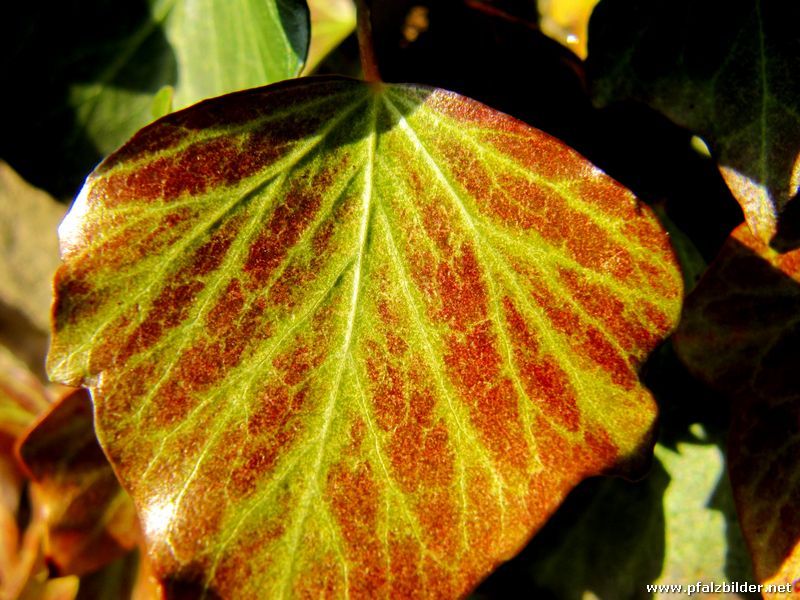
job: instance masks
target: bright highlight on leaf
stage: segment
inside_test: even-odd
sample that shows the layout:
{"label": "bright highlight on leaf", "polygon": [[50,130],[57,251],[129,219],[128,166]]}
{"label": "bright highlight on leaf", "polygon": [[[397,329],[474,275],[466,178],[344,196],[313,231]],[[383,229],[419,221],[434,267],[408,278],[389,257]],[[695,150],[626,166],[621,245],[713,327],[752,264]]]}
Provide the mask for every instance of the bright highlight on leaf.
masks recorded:
{"label": "bright highlight on leaf", "polygon": [[742,526],[750,548],[756,574],[762,583],[784,584],[795,580],[800,572],[800,462],[800,379],[797,368],[800,345],[800,250],[779,254],[754,237],[744,224],[734,231],[718,257],[686,302],[683,321],[674,342],[676,349],[687,366],[711,385],[731,395],[735,402],[729,442],[730,474]]}
{"label": "bright highlight on leaf", "polygon": [[453,596],[464,594],[497,564],[517,551],[579,479],[628,466],[647,450],[655,408],[650,395],[638,382],[637,367],[677,321],[682,281],[665,234],[651,212],[615,182],[557,140],[473,101],[445,91],[406,85],[379,85],[334,78],[313,78],[230,95],[166,117],[138,134],[92,174],[60,231],[64,264],[57,276],[57,310],[49,370],[55,379],[92,386],[98,435],[139,509],[155,571],[177,592],[233,598],[300,596]]}

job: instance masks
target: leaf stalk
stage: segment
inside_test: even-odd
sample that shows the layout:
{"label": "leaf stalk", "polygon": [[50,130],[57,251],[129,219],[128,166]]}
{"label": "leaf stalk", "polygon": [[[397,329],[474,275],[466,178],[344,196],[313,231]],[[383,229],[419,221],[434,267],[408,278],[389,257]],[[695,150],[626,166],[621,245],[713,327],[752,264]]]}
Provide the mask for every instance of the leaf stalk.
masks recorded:
{"label": "leaf stalk", "polygon": [[382,80],[379,72],[373,43],[370,10],[366,0],[356,0],[357,16],[357,36],[359,45],[360,57],[364,79],[369,82],[381,82]]}

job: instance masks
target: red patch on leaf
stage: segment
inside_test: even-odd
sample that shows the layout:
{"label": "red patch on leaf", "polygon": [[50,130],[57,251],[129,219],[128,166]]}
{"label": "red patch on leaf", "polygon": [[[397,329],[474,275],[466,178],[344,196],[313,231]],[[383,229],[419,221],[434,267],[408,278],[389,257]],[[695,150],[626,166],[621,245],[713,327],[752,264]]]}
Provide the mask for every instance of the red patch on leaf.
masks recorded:
{"label": "red patch on leaf", "polygon": [[478,264],[474,251],[471,246],[464,244],[460,250],[460,254],[453,258],[453,265],[444,262],[440,263],[437,272],[438,296],[442,304],[441,313],[441,318],[455,329],[464,331],[474,323],[485,319],[487,314],[487,295],[485,283],[481,280],[481,270]]}
{"label": "red patch on leaf", "polygon": [[[586,281],[575,271],[561,269],[558,276],[570,292],[570,297],[578,302],[588,315],[597,320],[616,338],[625,349],[638,357],[655,346],[660,338],[656,332],[652,332],[636,320],[625,316],[625,304],[613,296],[612,292],[603,286]],[[662,321],[666,321],[666,317],[661,313],[660,317]]]}
{"label": "red patch on leaf", "polygon": [[150,310],[142,321],[128,338],[121,350],[117,360],[125,362],[132,356],[155,345],[167,331],[178,326],[187,318],[189,310],[196,296],[204,287],[204,283],[197,281],[186,283],[178,283],[164,288],[159,295],[152,303]]}
{"label": "red patch on leaf", "polygon": [[543,409],[548,416],[570,431],[576,431],[580,424],[580,413],[577,403],[577,397],[567,375],[553,356],[542,354],[539,343],[530,330],[525,320],[509,298],[505,298],[503,303],[506,319],[510,327],[513,345],[514,357],[517,362],[525,392],[535,405]]}
{"label": "red patch on leaf", "polygon": [[329,503],[344,540],[347,560],[362,575],[352,579],[349,590],[350,595],[357,598],[378,597],[386,594],[389,576],[387,572],[387,558],[381,539],[375,534],[378,529],[378,508],[383,505],[381,495],[369,464],[361,463],[354,469],[350,469],[341,464],[335,466],[329,471],[326,490]]}
{"label": "red patch on leaf", "polygon": [[254,492],[258,482],[267,480],[278,458],[295,439],[299,431],[295,419],[306,403],[308,396],[308,391],[305,387],[294,390],[282,385],[269,383],[265,388],[258,402],[248,416],[247,427],[250,439],[242,456],[241,464],[232,468],[231,483],[236,494],[244,497]]}
{"label": "red patch on leaf", "polygon": [[320,197],[318,193],[290,190],[286,195],[283,202],[276,206],[264,230],[251,245],[244,269],[250,277],[249,287],[254,288],[262,287],[267,283],[278,266],[284,261],[289,250],[309,225],[319,209]]}
{"label": "red patch on leaf", "polygon": [[200,277],[218,269],[233,241],[241,228],[241,219],[232,218],[214,232],[209,239],[190,255],[190,259],[186,274],[191,276]]}
{"label": "red patch on leaf", "polygon": [[390,588],[388,597],[395,598],[413,598],[419,594],[421,590],[433,591],[427,588],[418,567],[423,563],[420,549],[417,542],[409,538],[402,538],[398,535],[390,532],[389,537],[389,559],[391,567]]}
{"label": "red patch on leaf", "polygon": [[584,354],[588,356],[609,375],[613,383],[627,390],[632,390],[638,383],[638,379],[628,359],[622,356],[619,351],[608,339],[604,334],[594,327],[588,326],[585,331],[586,336],[580,346]]}
{"label": "red patch on leaf", "polygon": [[431,486],[447,486],[453,481],[454,454],[449,442],[449,435],[440,422],[431,429],[433,400],[428,393],[422,391],[410,395],[408,406],[408,415],[391,434],[388,450],[394,474],[397,478],[402,489],[408,493],[420,492]]}
{"label": "red patch on leaf", "polygon": [[405,381],[399,369],[387,361],[384,354],[379,350],[377,345],[371,345],[366,367],[372,385],[373,399],[377,425],[384,431],[389,431],[397,426],[405,420],[407,413],[407,403]]}

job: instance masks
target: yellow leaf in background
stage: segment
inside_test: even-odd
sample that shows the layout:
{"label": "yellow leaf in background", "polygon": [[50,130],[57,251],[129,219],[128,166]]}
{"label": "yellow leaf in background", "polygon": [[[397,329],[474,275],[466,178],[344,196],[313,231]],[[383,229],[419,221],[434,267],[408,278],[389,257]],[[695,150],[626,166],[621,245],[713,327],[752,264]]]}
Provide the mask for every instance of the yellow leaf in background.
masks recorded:
{"label": "yellow leaf in background", "polygon": [[301,75],[308,75],[313,72],[322,60],[356,29],[356,9],[353,0],[308,0],[311,24],[311,38],[306,63]]}
{"label": "yellow leaf in background", "polygon": [[33,324],[43,331],[49,330],[49,312],[52,292],[51,287],[52,276],[59,263],[57,227],[66,208],[46,193],[28,184],[5,162],[0,161],[0,266],[0,302],[24,314]]}
{"label": "yellow leaf in background", "polygon": [[586,59],[587,53],[588,25],[589,19],[598,0],[538,0],[538,8],[540,15],[540,24],[542,32],[569,48],[582,59]]}

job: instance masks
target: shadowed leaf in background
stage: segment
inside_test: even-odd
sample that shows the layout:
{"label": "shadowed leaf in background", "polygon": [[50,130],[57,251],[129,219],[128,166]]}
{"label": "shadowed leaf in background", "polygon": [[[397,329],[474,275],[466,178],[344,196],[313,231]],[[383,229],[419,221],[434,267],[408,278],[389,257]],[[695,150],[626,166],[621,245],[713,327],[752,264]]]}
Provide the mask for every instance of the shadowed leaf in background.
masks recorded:
{"label": "shadowed leaf in background", "polygon": [[592,84],[594,100],[602,106],[617,100],[642,100],[677,123],[700,135],[708,144],[722,174],[743,209],[750,228],[761,239],[786,249],[800,244],[800,230],[791,222],[781,223],[785,212],[799,212],[795,201],[800,183],[800,60],[800,39],[795,28],[800,19],[800,3],[751,0],[693,2],[689,0],[602,0],[591,17],[587,70]]}
{"label": "shadowed leaf in background", "polygon": [[794,581],[800,574],[800,401],[800,375],[797,367],[800,356],[800,250],[779,254],[754,237],[745,225],[741,225],[734,232],[701,281],[686,301],[683,320],[675,338],[675,349],[688,368],[713,387],[729,395],[733,403],[733,420],[729,436],[729,469],[742,527],[750,548],[756,574],[761,582],[780,584]]}

